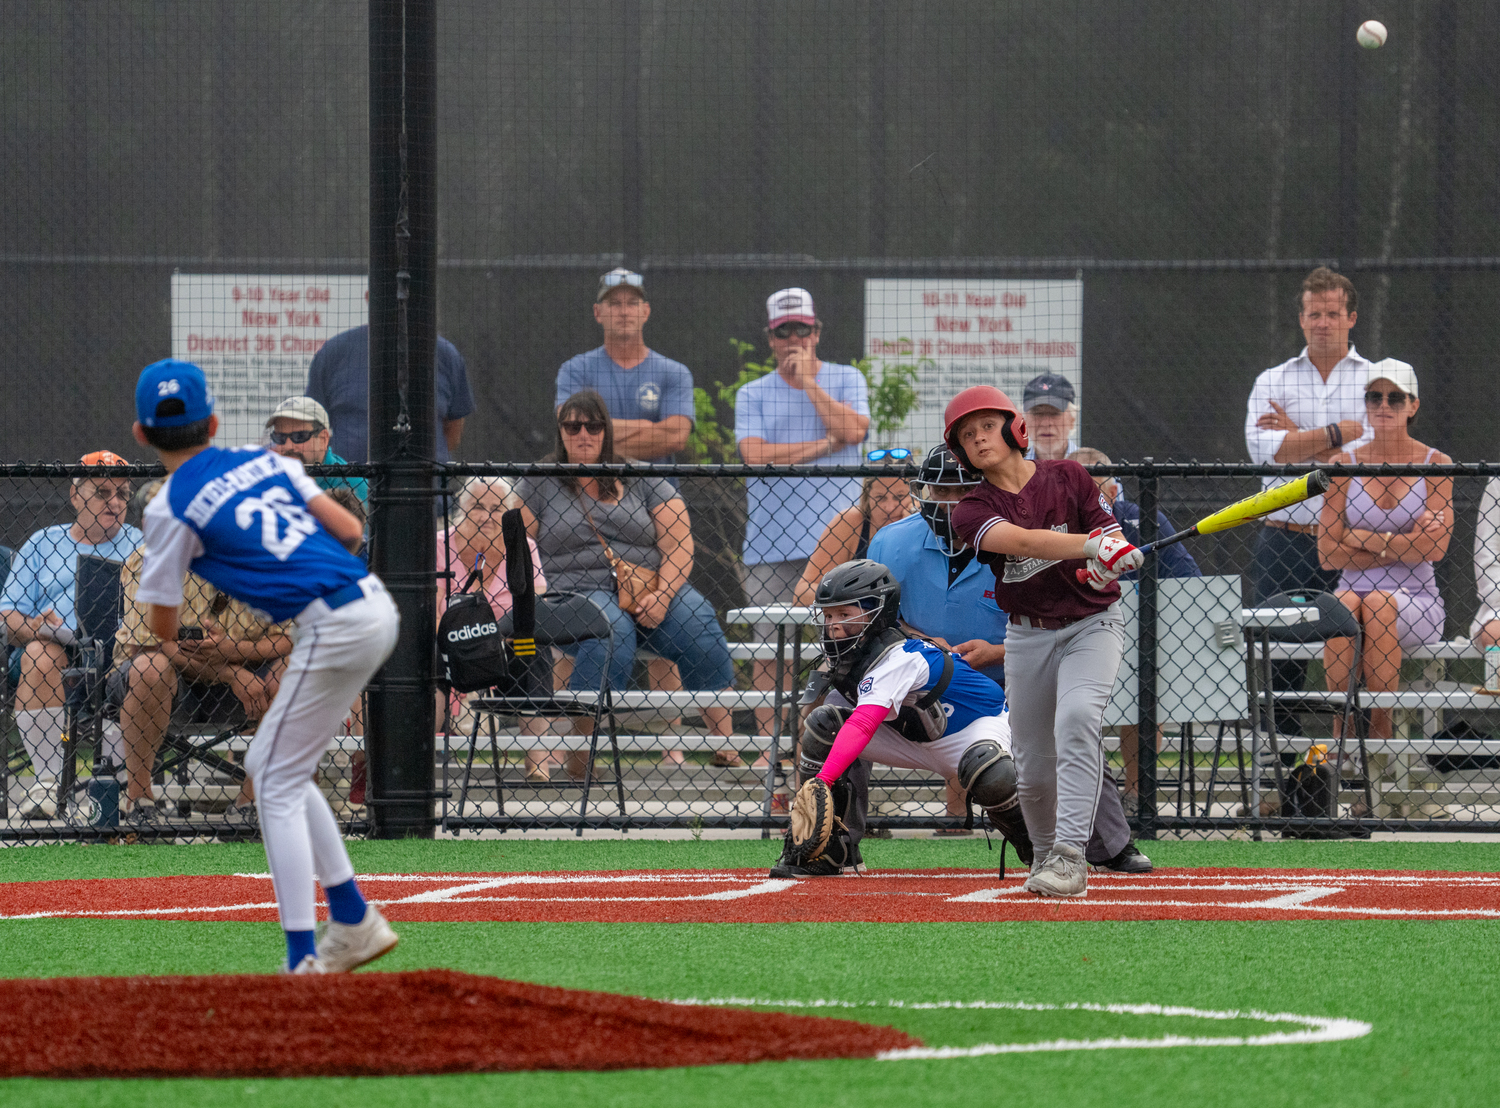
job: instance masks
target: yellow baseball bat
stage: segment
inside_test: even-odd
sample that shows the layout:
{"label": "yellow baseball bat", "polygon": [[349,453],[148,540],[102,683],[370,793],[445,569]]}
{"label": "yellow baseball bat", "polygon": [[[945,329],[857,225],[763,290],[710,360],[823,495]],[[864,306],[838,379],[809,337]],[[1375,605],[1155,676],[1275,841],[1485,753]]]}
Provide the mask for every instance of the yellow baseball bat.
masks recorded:
{"label": "yellow baseball bat", "polygon": [[1223,508],[1201,519],[1189,529],[1165,537],[1139,547],[1143,553],[1182,541],[1196,535],[1223,531],[1326,492],[1329,486],[1329,479],[1326,471],[1314,470],[1309,473],[1284,484],[1267,489]]}

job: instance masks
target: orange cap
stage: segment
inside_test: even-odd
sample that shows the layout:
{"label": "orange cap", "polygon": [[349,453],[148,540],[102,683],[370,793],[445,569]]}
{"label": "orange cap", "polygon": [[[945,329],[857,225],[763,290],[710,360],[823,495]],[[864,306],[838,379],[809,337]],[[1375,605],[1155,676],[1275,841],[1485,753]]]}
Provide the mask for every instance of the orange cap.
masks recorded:
{"label": "orange cap", "polygon": [[80,464],[92,466],[127,466],[131,464],[127,460],[111,451],[107,450],[86,453],[80,460]]}

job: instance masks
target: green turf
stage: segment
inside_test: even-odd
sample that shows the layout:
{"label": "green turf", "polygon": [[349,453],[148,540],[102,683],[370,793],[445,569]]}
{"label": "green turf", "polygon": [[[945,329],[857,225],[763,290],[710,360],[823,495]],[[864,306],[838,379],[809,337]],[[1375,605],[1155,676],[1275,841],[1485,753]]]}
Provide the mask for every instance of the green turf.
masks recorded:
{"label": "green turf", "polygon": [[[1494,923],[1294,922],[1266,923],[1144,923],[852,925],[402,924],[403,945],[380,965],[385,969],[439,966],[556,984],[671,998],[731,995],[786,999],[1021,1000],[1044,1003],[1165,1003],[1212,1009],[1259,1009],[1362,1019],[1376,1026],[1370,1037],[1346,1042],[1264,1048],[1225,1047],[1013,1055],[941,1062],[827,1062],[597,1074],[530,1074],[400,1079],[273,1081],[3,1082],[0,1103],[181,1106],[274,1100],[278,1105],[644,1105],[748,1102],[874,1106],[993,1105],[1463,1105],[1500,1102],[1493,996],[1500,995],[1500,948]],[[0,975],[261,972],[280,952],[279,931],[271,924],[72,920],[0,924]],[[362,870],[570,869],[755,865],[764,862],[764,843],[479,843],[353,843]],[[936,1045],[1038,1041],[1064,1037],[1259,1034],[1268,1027],[1077,1012],[925,1012],[878,1007],[859,1016],[900,1026]],[[1485,844],[1158,843],[1150,850],[1163,864],[1492,869],[1493,848]],[[51,848],[5,852],[5,877],[25,878],[260,869],[263,859],[254,847]],[[984,865],[982,843],[899,841],[870,843],[870,861],[889,866]]]}

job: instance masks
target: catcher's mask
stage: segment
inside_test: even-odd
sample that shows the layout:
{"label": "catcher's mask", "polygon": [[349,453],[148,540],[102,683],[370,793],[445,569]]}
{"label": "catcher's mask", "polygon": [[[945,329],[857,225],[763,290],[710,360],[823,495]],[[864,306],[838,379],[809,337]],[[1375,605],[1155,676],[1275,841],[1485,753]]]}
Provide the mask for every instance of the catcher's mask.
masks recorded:
{"label": "catcher's mask", "polygon": [[913,495],[922,516],[946,552],[952,556],[967,545],[953,532],[951,524],[951,511],[956,500],[941,497],[939,490],[950,493],[957,492],[959,497],[981,484],[982,478],[962,464],[950,448],[939,444],[928,453],[912,485]]}
{"label": "catcher's mask", "polygon": [[[881,632],[896,625],[900,594],[899,586],[886,566],[867,558],[841,564],[827,574],[820,583],[813,604],[825,610],[821,639],[822,647],[831,667],[836,667],[857,655]],[[830,622],[828,609],[858,606],[859,615],[846,613],[842,619]],[[842,635],[832,634],[835,627],[846,632]]]}

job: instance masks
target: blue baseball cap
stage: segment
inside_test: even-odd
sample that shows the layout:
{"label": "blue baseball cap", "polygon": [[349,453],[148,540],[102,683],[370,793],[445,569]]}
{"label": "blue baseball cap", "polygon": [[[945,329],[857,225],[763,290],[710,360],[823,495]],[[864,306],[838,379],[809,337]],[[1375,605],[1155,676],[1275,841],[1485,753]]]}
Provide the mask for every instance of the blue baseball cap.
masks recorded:
{"label": "blue baseball cap", "polygon": [[138,421],[145,427],[166,428],[183,426],[206,419],[213,412],[214,402],[201,369],[193,363],[172,359],[164,359],[148,366],[141,372],[135,395]]}

